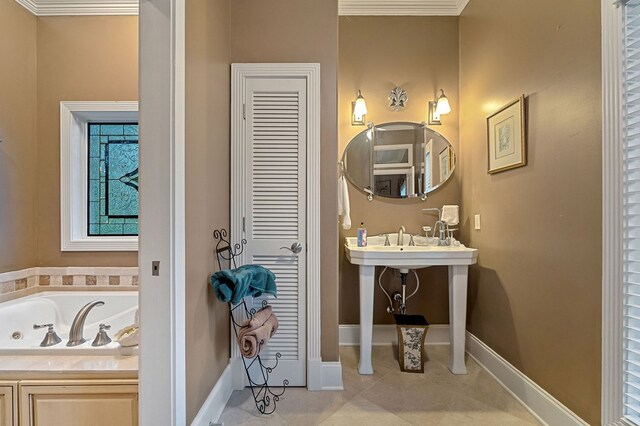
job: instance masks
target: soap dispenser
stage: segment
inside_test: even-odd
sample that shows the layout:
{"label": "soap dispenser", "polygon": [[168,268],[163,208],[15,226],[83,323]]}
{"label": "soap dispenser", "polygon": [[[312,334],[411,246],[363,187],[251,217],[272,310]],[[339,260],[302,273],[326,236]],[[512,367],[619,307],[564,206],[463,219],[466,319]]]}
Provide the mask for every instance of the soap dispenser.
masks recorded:
{"label": "soap dispenser", "polygon": [[367,230],[364,226],[364,224],[362,221],[360,226],[357,230],[357,243],[358,247],[366,247],[367,245]]}

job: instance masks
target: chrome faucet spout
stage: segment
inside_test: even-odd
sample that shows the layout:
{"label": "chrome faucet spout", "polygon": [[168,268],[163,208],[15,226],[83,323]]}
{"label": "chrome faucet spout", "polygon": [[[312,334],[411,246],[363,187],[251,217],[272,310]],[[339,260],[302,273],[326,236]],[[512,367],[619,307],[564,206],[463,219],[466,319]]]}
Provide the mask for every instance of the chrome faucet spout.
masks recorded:
{"label": "chrome faucet spout", "polygon": [[97,306],[101,306],[105,304],[103,301],[94,301],[87,304],[81,308],[75,317],[71,326],[69,334],[69,340],[65,346],[77,346],[87,341],[83,337],[83,330],[86,318],[92,309]]}
{"label": "chrome faucet spout", "polygon": [[440,220],[439,220],[435,223],[433,231],[433,235],[435,238],[436,229],[440,228],[439,229],[439,238],[438,245],[440,246],[449,245],[449,239],[447,238],[448,226],[444,221]]}
{"label": "chrome faucet spout", "polygon": [[399,246],[403,246],[404,244],[404,234],[406,231],[405,227],[403,226],[402,225],[399,229],[398,234],[397,245]]}

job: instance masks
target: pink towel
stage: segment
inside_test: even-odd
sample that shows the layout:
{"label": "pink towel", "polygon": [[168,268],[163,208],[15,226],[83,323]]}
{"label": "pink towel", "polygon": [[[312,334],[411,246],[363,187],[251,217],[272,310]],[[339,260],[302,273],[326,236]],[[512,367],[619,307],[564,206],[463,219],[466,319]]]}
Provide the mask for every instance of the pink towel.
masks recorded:
{"label": "pink towel", "polygon": [[242,328],[247,328],[250,330],[254,330],[263,325],[269,318],[272,314],[272,305],[268,305],[263,308],[254,314],[252,318],[246,321],[242,324]]}
{"label": "pink towel", "polygon": [[264,324],[255,329],[250,329],[247,327],[242,327],[239,332],[238,337],[238,341],[241,354],[247,358],[253,358],[259,353],[262,346],[267,343],[270,338],[274,335],[277,330],[279,324],[276,316],[272,314],[266,321]]}

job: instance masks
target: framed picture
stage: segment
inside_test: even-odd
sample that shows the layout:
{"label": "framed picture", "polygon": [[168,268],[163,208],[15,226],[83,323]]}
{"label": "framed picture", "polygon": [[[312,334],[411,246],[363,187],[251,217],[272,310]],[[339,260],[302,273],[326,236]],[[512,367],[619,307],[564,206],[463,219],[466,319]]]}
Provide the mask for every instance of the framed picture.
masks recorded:
{"label": "framed picture", "polygon": [[524,94],[517,99],[504,106],[498,111],[487,118],[488,148],[488,173],[492,174],[526,165],[526,122],[525,99]]}

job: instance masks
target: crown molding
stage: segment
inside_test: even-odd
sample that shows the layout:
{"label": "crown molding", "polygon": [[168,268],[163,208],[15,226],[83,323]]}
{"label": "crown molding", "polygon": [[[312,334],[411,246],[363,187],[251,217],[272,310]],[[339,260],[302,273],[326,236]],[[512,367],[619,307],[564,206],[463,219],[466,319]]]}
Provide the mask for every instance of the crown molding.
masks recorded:
{"label": "crown molding", "polygon": [[459,16],[470,0],[339,0],[339,15],[346,16],[366,15],[371,16]]}
{"label": "crown molding", "polygon": [[138,15],[138,0],[14,0],[36,16],[81,16],[104,15]]}

